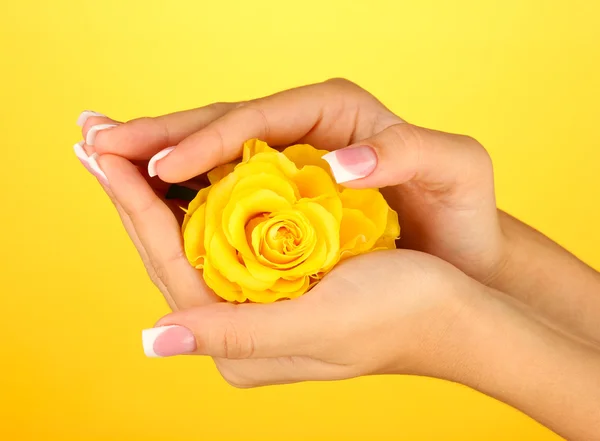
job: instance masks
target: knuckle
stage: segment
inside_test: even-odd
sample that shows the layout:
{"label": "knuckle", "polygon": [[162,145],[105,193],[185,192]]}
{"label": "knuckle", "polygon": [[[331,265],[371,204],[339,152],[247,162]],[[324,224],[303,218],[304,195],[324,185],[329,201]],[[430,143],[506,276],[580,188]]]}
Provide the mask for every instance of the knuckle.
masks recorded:
{"label": "knuckle", "polygon": [[161,144],[168,144],[171,137],[169,130],[169,125],[164,123],[159,117],[150,117],[144,116],[129,121],[124,125],[129,128],[128,135],[128,142],[132,142],[136,140],[140,141],[148,138],[148,134],[153,134],[159,138]]}
{"label": "knuckle", "polygon": [[393,136],[391,141],[394,147],[399,147],[403,146],[415,148],[417,150],[419,150],[422,144],[422,135],[416,127],[407,123],[392,124],[388,129]]}
{"label": "knuckle", "polygon": [[249,102],[250,103],[254,101],[242,101],[235,103],[234,108],[236,109],[240,109],[244,107],[248,106]]}
{"label": "knuckle", "polygon": [[208,105],[207,108],[211,110],[219,111],[228,109],[231,105],[230,103],[224,102],[215,102]]}
{"label": "knuckle", "polygon": [[151,281],[156,287],[160,287],[161,282],[156,273],[155,269],[152,264],[146,261],[144,261],[144,265],[147,273]]}
{"label": "knuckle", "polygon": [[244,112],[243,119],[253,120],[256,121],[255,130],[256,137],[257,137],[263,140],[269,138],[270,132],[270,125],[267,117],[264,111],[260,106],[255,103],[249,103],[240,108],[239,112]]}
{"label": "knuckle", "polygon": [[353,82],[345,78],[341,77],[334,77],[325,81],[325,83],[332,84],[340,87],[351,88],[358,88],[360,87]]}
{"label": "knuckle", "polygon": [[128,120],[125,124],[131,124],[129,125],[136,124],[153,124],[154,122],[154,118],[146,116],[142,116],[144,117],[133,118],[135,119]]}
{"label": "knuckle", "polygon": [[161,202],[157,197],[148,196],[139,199],[141,200],[137,200],[127,201],[131,203],[123,203],[121,204],[125,212],[131,219],[134,224],[136,224],[146,215],[152,210],[156,208],[157,204]]}
{"label": "knuckle", "polygon": [[180,247],[172,253],[167,255],[164,259],[149,255],[147,259],[144,263],[148,274],[153,283],[160,289],[162,284],[167,290],[170,288],[170,269],[175,265],[179,264],[184,261],[187,265],[187,259],[184,251]]}
{"label": "knuckle", "polygon": [[226,322],[221,335],[214,337],[218,338],[218,353],[223,354],[223,357],[227,359],[244,359],[251,358],[255,352],[255,339],[252,332],[249,332],[246,327],[242,327],[237,323],[239,322],[231,317],[225,321]]}
{"label": "knuckle", "polygon": [[378,108],[373,119],[371,130],[371,133],[375,134],[380,132],[395,125],[400,125],[405,122],[399,117],[387,109],[385,108]]}
{"label": "knuckle", "polygon": [[163,284],[163,285],[168,287],[168,273],[163,265],[155,259],[154,258],[150,258],[151,266],[153,269],[155,275],[155,279]]}
{"label": "knuckle", "polygon": [[470,136],[466,135],[461,135],[462,141],[465,146],[469,151],[471,157],[475,165],[476,165],[486,172],[492,169],[493,165],[491,156],[485,147],[478,141],[474,138]]}

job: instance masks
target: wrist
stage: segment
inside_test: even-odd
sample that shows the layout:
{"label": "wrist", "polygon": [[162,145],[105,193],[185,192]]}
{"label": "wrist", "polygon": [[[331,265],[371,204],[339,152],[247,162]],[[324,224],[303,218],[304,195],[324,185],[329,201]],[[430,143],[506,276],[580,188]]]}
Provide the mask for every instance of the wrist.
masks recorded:
{"label": "wrist", "polygon": [[429,313],[431,319],[426,322],[424,330],[414,330],[416,335],[420,335],[417,346],[415,361],[407,370],[403,362],[396,368],[394,373],[401,374],[405,373],[436,378],[460,383],[464,374],[464,369],[471,368],[466,364],[474,345],[475,322],[482,319],[478,316],[478,310],[482,308],[489,308],[485,304],[491,301],[488,295],[489,288],[462,273],[457,272],[459,277],[446,285],[449,289],[443,297],[440,313],[433,314]]}
{"label": "wrist", "polygon": [[597,295],[600,284],[600,274],[544,235],[508,214],[498,210],[498,217],[503,239],[503,262],[493,276],[488,279],[486,285],[511,296],[530,306],[563,331],[594,344],[600,347],[600,322],[597,318],[600,311],[600,299]]}
{"label": "wrist", "polygon": [[[600,423],[600,410],[597,406],[597,398],[600,394],[600,383],[597,376],[600,371],[600,354],[588,345],[548,325],[545,319],[521,303],[493,289],[487,289],[486,299],[471,305],[474,309],[465,315],[470,316],[461,349],[463,358],[459,360],[447,379],[465,385],[517,408],[548,427],[571,439],[595,439],[588,430]],[[568,405],[573,399],[577,399],[577,406]]]}

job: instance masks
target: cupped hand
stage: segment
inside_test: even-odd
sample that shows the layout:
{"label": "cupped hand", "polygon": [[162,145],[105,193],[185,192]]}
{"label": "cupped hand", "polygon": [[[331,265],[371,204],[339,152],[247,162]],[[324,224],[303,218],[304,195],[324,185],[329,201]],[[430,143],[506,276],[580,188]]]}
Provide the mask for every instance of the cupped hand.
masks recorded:
{"label": "cupped hand", "polygon": [[213,357],[220,372],[229,383],[238,387],[250,387],[313,380],[333,380],[373,374],[396,373],[422,375],[448,379],[453,378],[453,370],[462,356],[459,350],[471,305],[483,298],[484,287],[442,260],[427,254],[405,250],[374,252],[344,261],[308,293],[297,299],[267,304],[245,304],[216,303],[176,312],[161,319],[154,328],[144,331],[144,348],[149,356],[206,355]]}
{"label": "cupped hand", "polygon": [[298,299],[267,304],[232,304],[220,302],[206,287],[199,272],[188,263],[183,252],[179,224],[173,214],[147,182],[134,164],[119,156],[107,154],[99,157],[98,162],[110,184],[105,186],[143,258],[149,273],[176,312],[161,319],[155,328],[144,331],[144,344],[147,355],[199,354],[212,356],[225,379],[236,386],[244,387],[309,380],[338,379],[377,373],[408,373],[448,378],[457,356],[461,331],[468,318],[468,308],[485,288],[449,264],[433,256],[409,250],[378,251],[347,260],[338,266],[308,293]]}
{"label": "cupped hand", "polygon": [[338,181],[352,188],[387,187],[382,191],[388,202],[399,214],[402,231],[399,247],[431,253],[449,262],[469,275],[483,282],[493,279],[501,269],[506,258],[505,245],[496,210],[491,162],[484,148],[472,138],[429,130],[406,123],[365,90],[346,80],[335,79],[322,83],[285,91],[265,98],[239,103],[219,103],[201,108],[153,118],[143,118],[120,124],[105,117],[88,114],[82,125],[87,150],[101,155],[112,154],[145,164],[152,158],[150,172],[160,177],[148,180],[156,189],[166,183],[180,183],[192,180],[218,165],[236,159],[240,154],[242,145],[247,139],[258,138],[280,147],[296,143],[307,143],[319,148],[334,151],[327,158]]}

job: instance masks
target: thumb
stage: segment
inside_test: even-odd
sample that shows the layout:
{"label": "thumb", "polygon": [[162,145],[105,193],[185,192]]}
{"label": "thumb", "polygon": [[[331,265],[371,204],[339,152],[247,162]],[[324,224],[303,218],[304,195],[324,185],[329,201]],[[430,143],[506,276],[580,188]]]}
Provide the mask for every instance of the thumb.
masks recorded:
{"label": "thumb", "polygon": [[492,181],[491,161],[485,149],[475,140],[466,136],[452,134],[426,129],[406,123],[392,125],[375,135],[361,142],[339,150],[334,151],[322,156],[330,165],[336,181],[352,188],[379,188],[416,181],[426,184],[425,188],[437,191],[450,189],[462,183],[472,184],[481,180]]}
{"label": "thumb", "polygon": [[301,301],[293,300],[267,304],[235,304],[221,303],[175,312],[164,317],[152,328],[142,331],[143,346],[145,354],[150,357],[162,357],[178,355],[206,355],[219,358],[237,359],[258,358],[268,358],[297,355],[304,355],[318,338],[313,312],[310,316]]}

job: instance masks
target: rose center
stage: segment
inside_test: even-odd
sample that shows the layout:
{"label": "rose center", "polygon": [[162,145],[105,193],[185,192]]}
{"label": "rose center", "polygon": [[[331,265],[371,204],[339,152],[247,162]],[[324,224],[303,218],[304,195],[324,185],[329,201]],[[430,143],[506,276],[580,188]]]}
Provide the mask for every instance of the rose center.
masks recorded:
{"label": "rose center", "polygon": [[262,263],[275,268],[290,268],[304,261],[314,248],[316,241],[316,236],[313,228],[306,216],[299,212],[290,210],[289,212],[266,213],[253,219],[247,224],[246,232],[255,254]]}
{"label": "rose center", "polygon": [[270,229],[266,239],[271,248],[283,254],[287,254],[292,251],[302,243],[302,236],[297,226],[298,225],[281,223],[275,225]]}

